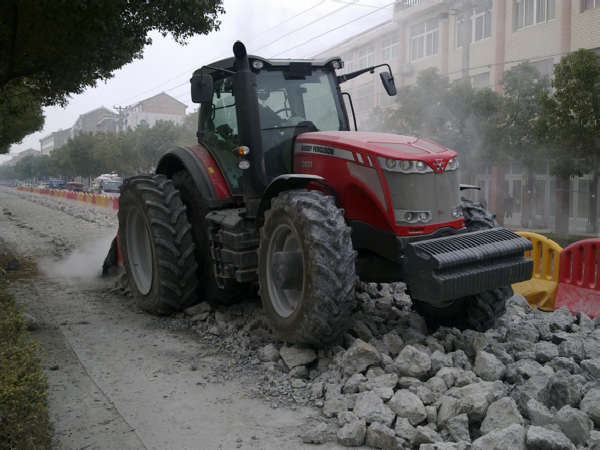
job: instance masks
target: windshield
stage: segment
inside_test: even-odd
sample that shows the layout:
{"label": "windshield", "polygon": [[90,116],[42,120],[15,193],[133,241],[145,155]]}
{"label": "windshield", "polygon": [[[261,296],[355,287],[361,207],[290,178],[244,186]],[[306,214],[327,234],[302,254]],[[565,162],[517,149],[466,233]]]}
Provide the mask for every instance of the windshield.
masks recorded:
{"label": "windshield", "polygon": [[105,182],[103,185],[104,190],[118,190],[122,184],[121,182]]}
{"label": "windshield", "polygon": [[[286,72],[279,70],[262,70],[257,75],[259,106],[266,174],[269,180],[280,174],[292,173],[292,143],[295,133],[310,131],[337,131],[347,129],[346,121],[337,95],[333,72],[325,69],[313,69],[311,75],[289,78]],[[237,167],[238,159],[231,151],[239,145],[232,77],[221,79],[214,79],[213,101],[203,113],[203,140],[211,149],[226,177],[233,195],[243,194],[242,171]]]}

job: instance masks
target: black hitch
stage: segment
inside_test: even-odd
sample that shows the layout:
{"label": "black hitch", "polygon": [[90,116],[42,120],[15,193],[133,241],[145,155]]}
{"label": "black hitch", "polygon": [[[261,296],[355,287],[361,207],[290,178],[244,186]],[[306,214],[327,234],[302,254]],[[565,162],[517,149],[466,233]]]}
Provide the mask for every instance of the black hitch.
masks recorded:
{"label": "black hitch", "polygon": [[533,246],[530,241],[505,228],[495,228],[493,229],[411,243],[406,248],[405,255],[409,272],[407,279],[411,297],[439,306],[450,300],[488,291],[530,279],[533,272],[533,261],[524,257],[524,252],[532,250]]}

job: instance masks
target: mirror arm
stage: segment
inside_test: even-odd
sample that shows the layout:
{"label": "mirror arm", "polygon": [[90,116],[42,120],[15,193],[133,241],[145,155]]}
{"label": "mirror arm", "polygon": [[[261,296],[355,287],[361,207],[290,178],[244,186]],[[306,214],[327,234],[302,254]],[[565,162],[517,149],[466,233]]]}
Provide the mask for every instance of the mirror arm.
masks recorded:
{"label": "mirror arm", "polygon": [[226,69],[219,68],[208,66],[203,66],[200,70],[202,75],[202,69],[205,68],[207,68],[216,71],[226,74],[234,75],[236,72],[231,71]]}
{"label": "mirror arm", "polygon": [[[338,84],[342,84],[344,82],[348,81],[361,75],[367,72],[374,73],[374,69],[385,66],[387,67],[391,76],[392,72],[390,66],[386,63],[382,64],[363,69],[343,75],[337,76]],[[393,75],[392,78],[393,80]]]}

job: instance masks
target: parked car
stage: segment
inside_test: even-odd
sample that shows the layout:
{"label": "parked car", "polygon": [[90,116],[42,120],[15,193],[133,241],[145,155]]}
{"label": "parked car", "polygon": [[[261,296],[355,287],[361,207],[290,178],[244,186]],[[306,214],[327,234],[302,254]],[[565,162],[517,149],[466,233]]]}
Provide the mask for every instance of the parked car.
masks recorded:
{"label": "parked car", "polygon": [[79,192],[83,192],[83,187],[84,187],[83,183],[73,182],[68,182],[67,185],[68,189],[72,191]]}
{"label": "parked car", "polygon": [[58,189],[63,190],[67,188],[67,185],[65,181],[60,179],[58,180],[50,180],[49,185],[50,188],[53,189]]}
{"label": "parked car", "polygon": [[122,181],[102,181],[101,183],[100,190],[101,194],[105,195],[114,196],[120,196],[120,190],[122,185]]}

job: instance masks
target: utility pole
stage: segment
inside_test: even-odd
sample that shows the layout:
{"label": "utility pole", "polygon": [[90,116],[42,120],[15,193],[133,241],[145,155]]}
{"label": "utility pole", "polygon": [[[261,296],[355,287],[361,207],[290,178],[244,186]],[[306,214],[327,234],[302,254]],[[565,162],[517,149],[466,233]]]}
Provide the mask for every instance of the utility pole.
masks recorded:
{"label": "utility pole", "polygon": [[123,119],[124,115],[123,111],[127,110],[126,109],[125,107],[121,107],[113,106],[113,108],[117,110],[119,114],[119,118],[117,122],[119,132],[123,131]]}

